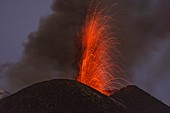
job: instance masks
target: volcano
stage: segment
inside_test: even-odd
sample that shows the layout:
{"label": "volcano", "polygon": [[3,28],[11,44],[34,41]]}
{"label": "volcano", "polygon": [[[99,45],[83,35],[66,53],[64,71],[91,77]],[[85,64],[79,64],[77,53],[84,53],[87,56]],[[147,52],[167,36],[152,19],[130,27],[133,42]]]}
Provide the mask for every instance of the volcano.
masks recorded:
{"label": "volcano", "polygon": [[135,86],[129,86],[122,89],[121,89],[109,97],[102,94],[94,89],[79,82],[72,80],[58,79],[54,79],[56,80],[52,80],[34,84],[28,87],[23,89],[18,92],[7,97],[1,100],[0,101],[0,113],[170,113],[170,108],[166,105],[159,101],[142,90]]}
{"label": "volcano", "polygon": [[0,113],[126,113],[124,108],[119,104],[118,104],[110,99],[106,96],[95,90],[81,83],[71,80],[57,79],[59,80],[55,80],[47,81],[35,84],[24,89],[8,97],[1,100],[0,103]]}

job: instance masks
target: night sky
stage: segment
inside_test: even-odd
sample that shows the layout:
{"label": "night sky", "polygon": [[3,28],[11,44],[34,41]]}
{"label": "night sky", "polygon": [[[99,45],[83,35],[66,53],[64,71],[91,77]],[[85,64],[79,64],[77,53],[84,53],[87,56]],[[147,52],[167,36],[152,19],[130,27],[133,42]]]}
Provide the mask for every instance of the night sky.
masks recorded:
{"label": "night sky", "polygon": [[30,1],[22,0],[17,0],[13,1],[9,0],[1,0],[0,3],[0,48],[0,63],[2,64],[8,62],[14,62],[19,61],[20,58],[22,54],[23,46],[23,42],[24,44],[27,40],[27,37],[29,33],[36,30],[38,26],[40,17],[49,15],[51,12],[50,6],[52,2],[51,0],[47,0],[43,1],[39,0],[28,0]]}
{"label": "night sky", "polygon": [[[114,7],[112,11],[117,21],[120,35],[119,36],[122,41],[122,62],[124,66],[127,78],[129,76],[131,83],[135,84],[156,97],[164,102],[170,106],[170,97],[169,99],[170,91],[170,68],[170,21],[169,23],[170,17],[169,9],[170,1],[166,0],[165,1],[157,0],[149,0],[145,1],[141,0],[120,0],[122,1],[115,0],[113,4],[118,2],[118,5]],[[64,59],[68,59],[67,57],[61,58],[67,53],[67,49],[65,51],[61,56],[56,57],[55,61],[60,60],[56,64],[51,62],[51,56],[46,56],[45,61],[42,57],[43,62],[36,60],[39,64],[33,65],[33,63],[28,66],[26,62],[29,62],[25,60],[33,57],[27,57],[21,61],[23,54],[24,46],[28,41],[28,36],[31,32],[36,31],[39,25],[39,21],[41,17],[46,17],[52,13],[51,6],[53,0],[17,0],[13,1],[9,0],[0,0],[0,66],[7,63],[11,65],[19,65],[15,69],[21,66],[26,66],[27,71],[20,73],[25,73],[29,70],[34,71],[32,67],[28,69],[30,66],[34,65],[33,68],[40,65],[46,65],[38,68],[37,70],[46,70],[48,76],[38,76],[34,78],[34,76],[30,77],[30,79],[26,86],[29,84],[39,81],[56,78],[55,75],[61,74],[63,70],[58,68],[61,63]],[[10,84],[15,85],[15,82],[25,82],[23,78],[29,78],[26,74],[21,80],[19,80],[21,75],[16,76],[18,72],[11,71],[14,73],[14,77],[4,74],[7,72],[0,71],[0,88],[12,92]],[[55,6],[59,8],[53,8],[53,11],[59,10],[57,17],[60,17],[60,13],[66,14],[67,14],[67,2],[61,2],[67,0],[59,0],[58,5]],[[85,4],[77,0],[72,0],[74,8],[80,4],[83,12],[84,5],[81,4]],[[67,65],[70,63],[63,63],[62,66],[67,68],[68,73],[64,73],[63,75],[75,72]],[[63,44],[64,45],[54,46],[61,49],[68,48],[67,44],[71,38],[67,39]],[[16,84],[18,90],[26,85],[25,84]],[[70,21],[74,17],[78,18],[74,14],[67,20]],[[31,44],[27,46],[28,52],[33,50],[29,48]],[[60,21],[55,23],[60,25],[64,21]],[[64,40],[59,40],[60,38],[56,41],[62,41],[55,44],[60,44]],[[19,62],[25,62],[22,64],[14,64]],[[57,51],[54,56],[58,53],[61,51]],[[61,14],[61,18],[64,18],[63,15]],[[52,52],[48,54],[53,55]],[[71,62],[70,60],[66,61],[67,62]],[[37,71],[36,74],[41,72]],[[47,46],[46,42],[44,46]],[[54,68],[56,65],[56,71]]]}

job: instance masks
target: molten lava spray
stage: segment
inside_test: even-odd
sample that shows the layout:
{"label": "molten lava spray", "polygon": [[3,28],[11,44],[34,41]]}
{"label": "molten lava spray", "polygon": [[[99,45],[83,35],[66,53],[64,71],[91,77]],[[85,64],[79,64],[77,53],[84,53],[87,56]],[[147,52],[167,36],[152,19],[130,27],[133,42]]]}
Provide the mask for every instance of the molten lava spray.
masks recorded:
{"label": "molten lava spray", "polygon": [[112,90],[117,88],[122,85],[117,81],[121,80],[125,80],[120,77],[117,77],[116,75],[120,69],[117,65],[116,61],[114,61],[113,57],[117,56],[120,52],[116,49],[119,44],[116,38],[114,36],[113,38],[113,33],[110,33],[111,27],[109,26],[109,22],[110,18],[107,14],[106,10],[98,6],[102,3],[98,3],[94,9],[93,10],[90,8],[86,16],[85,24],[84,25],[82,29],[82,56],[80,66],[80,70],[79,75],[77,79],[78,81],[83,83],[93,88],[106,95],[110,95]]}

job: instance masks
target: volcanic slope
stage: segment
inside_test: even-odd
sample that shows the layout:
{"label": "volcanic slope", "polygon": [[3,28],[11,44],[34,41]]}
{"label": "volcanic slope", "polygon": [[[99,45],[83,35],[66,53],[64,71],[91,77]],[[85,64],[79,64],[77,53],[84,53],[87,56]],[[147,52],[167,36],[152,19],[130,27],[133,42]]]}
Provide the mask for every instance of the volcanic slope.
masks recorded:
{"label": "volcanic slope", "polygon": [[39,83],[33,85],[23,89],[16,93],[12,95],[1,100],[0,101],[0,113],[128,113],[127,110],[115,101],[113,101],[108,97],[93,89],[83,84],[76,81],[71,80],[59,79],[54,79],[56,80],[52,80]]}
{"label": "volcanic slope", "polygon": [[170,113],[170,107],[169,107],[160,101],[150,95],[141,89],[136,86],[131,85],[126,87],[125,87],[121,89],[115,93],[110,96],[113,99],[118,101],[125,106],[126,106],[126,107],[130,113]]}

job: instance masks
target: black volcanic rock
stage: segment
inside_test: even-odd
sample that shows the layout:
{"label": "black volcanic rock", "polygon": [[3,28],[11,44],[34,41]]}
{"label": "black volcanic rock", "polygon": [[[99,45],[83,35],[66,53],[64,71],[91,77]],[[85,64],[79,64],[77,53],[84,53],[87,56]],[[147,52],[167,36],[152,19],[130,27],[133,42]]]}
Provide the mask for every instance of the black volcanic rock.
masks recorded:
{"label": "black volcanic rock", "polygon": [[127,108],[129,113],[170,113],[170,107],[169,107],[160,101],[150,95],[141,89],[136,86],[129,86],[125,87],[118,91],[109,97],[111,97],[113,99],[118,101]]}
{"label": "black volcanic rock", "polygon": [[128,113],[122,106],[113,101],[108,97],[89,87],[85,85],[75,81],[71,80],[50,80],[52,81],[48,81],[35,84],[20,91],[8,97],[1,100],[0,101],[0,113]]}

